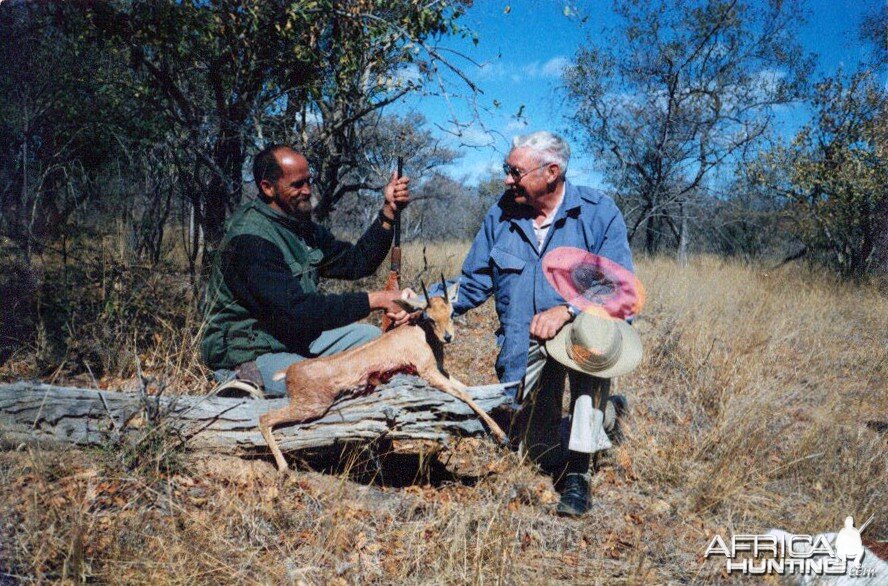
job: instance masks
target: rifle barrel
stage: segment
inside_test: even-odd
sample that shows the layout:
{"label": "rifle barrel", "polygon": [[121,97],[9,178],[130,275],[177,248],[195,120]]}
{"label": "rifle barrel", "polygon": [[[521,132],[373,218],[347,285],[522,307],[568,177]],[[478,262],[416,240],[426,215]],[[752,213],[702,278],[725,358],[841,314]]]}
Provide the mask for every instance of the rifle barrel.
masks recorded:
{"label": "rifle barrel", "polygon": [[[394,247],[400,247],[400,211],[398,208],[395,212],[395,217],[393,225],[394,231]],[[400,179],[403,175],[403,170],[404,160],[403,156],[397,156],[397,172],[396,177]]]}

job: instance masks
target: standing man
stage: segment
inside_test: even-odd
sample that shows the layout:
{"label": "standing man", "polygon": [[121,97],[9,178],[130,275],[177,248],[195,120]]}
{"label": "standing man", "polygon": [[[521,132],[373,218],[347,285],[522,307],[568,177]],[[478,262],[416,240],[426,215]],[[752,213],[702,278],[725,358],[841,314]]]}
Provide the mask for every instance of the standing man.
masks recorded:
{"label": "standing man", "polygon": [[[546,252],[561,246],[576,247],[610,259],[632,272],[633,266],[624,220],[614,201],[597,190],[572,184],[565,179],[571,149],[564,139],[550,132],[538,132],[513,139],[513,146],[503,166],[506,192],[487,214],[462,267],[460,294],[453,310],[458,315],[481,304],[494,294],[500,325],[495,335],[501,349],[495,366],[500,381],[525,380],[517,400],[520,406],[512,432],[521,440],[521,449],[544,468],[566,472],[558,512],[567,515],[583,515],[589,508],[590,454],[570,451],[562,446],[561,414],[565,377],[569,376],[573,404],[579,395],[597,396],[596,409],[603,412],[609,395],[610,380],[567,368],[547,355],[544,345],[578,314],[547,282],[541,263]],[[602,428],[593,431],[593,437],[603,437],[598,449],[610,447]],[[600,428],[605,417],[601,413],[594,420]]]}
{"label": "standing man", "polygon": [[285,145],[270,145],[255,156],[253,173],[260,197],[241,206],[230,219],[215,262],[205,300],[206,322],[201,347],[202,357],[220,382],[237,378],[263,388],[266,396],[285,396],[285,381],[272,381],[274,373],[303,358],[331,355],[365,343],[380,335],[380,330],[373,325],[353,323],[368,316],[372,310],[382,310],[403,318],[403,312],[391,303],[401,292],[379,291],[324,294],[318,291],[319,277],[355,280],[372,274],[385,258],[391,244],[395,214],[409,203],[409,179],[394,176],[384,188],[384,205],[375,221],[355,244],[336,240],[329,230],[311,221],[311,186],[313,179],[306,157]]}

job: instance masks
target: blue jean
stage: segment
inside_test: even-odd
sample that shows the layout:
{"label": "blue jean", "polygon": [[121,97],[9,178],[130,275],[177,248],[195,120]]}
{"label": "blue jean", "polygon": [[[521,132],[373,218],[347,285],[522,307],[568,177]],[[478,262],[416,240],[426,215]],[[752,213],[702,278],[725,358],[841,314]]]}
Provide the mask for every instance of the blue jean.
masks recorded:
{"label": "blue jean", "polygon": [[[286,396],[285,380],[274,381],[273,377],[278,372],[284,370],[293,363],[309,358],[332,355],[359,346],[372,340],[381,335],[381,330],[377,327],[369,324],[357,323],[322,332],[309,346],[309,356],[285,352],[260,355],[255,361],[263,380],[265,396],[273,398]],[[219,370],[214,372],[214,377],[220,382],[231,380],[234,376],[234,372],[230,370]]]}

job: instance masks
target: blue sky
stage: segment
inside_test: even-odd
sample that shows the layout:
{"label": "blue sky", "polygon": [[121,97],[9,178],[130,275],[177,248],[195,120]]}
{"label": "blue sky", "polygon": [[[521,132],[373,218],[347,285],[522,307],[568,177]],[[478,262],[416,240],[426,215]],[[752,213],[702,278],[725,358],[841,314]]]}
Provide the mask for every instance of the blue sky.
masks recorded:
{"label": "blue sky", "polygon": [[[447,39],[441,45],[465,54],[479,65],[453,58],[483,91],[473,106],[461,95],[452,95],[449,101],[433,96],[413,96],[395,108],[400,112],[411,110],[422,113],[444,141],[464,154],[462,159],[447,170],[450,175],[473,182],[499,169],[513,135],[544,129],[564,130],[569,109],[558,89],[561,70],[568,63],[587,37],[617,23],[609,0],[595,0],[571,3],[564,0],[477,0],[460,21],[478,35],[477,47],[469,40]],[[864,50],[857,41],[856,32],[863,15],[885,6],[882,0],[808,0],[808,22],[799,29],[799,39],[805,49],[817,54],[819,73],[828,73],[843,65],[850,68],[863,56]],[[589,156],[575,147],[568,178],[574,181],[599,187],[601,181]],[[789,132],[802,120],[804,108],[800,106],[796,115],[784,115],[784,132]],[[468,124],[458,139],[436,129],[456,130],[451,121],[454,117]],[[575,5],[587,19],[585,23],[564,14],[566,4]],[[468,93],[457,85],[459,92]]]}

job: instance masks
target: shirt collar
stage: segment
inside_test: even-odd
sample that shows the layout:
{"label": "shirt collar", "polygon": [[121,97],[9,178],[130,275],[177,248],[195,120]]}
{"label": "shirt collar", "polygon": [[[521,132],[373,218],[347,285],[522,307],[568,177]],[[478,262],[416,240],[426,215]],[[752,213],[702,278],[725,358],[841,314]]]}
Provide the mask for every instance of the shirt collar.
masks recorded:
{"label": "shirt collar", "polygon": [[582,205],[583,200],[578,189],[569,181],[565,181],[565,186],[564,195],[561,206],[565,211],[569,211],[578,208]]}
{"label": "shirt collar", "polygon": [[[539,227],[540,229],[549,226],[551,226],[559,215],[561,208],[564,207],[564,203],[566,198],[566,189],[555,208],[552,212],[544,221]],[[534,224],[535,228],[537,226]]]}

